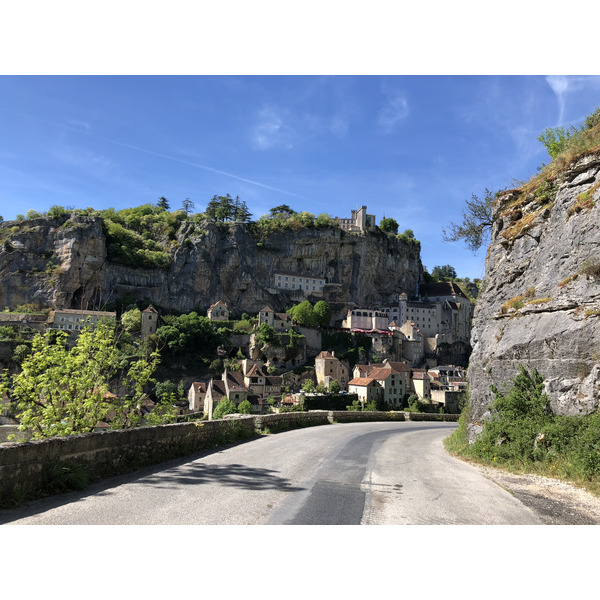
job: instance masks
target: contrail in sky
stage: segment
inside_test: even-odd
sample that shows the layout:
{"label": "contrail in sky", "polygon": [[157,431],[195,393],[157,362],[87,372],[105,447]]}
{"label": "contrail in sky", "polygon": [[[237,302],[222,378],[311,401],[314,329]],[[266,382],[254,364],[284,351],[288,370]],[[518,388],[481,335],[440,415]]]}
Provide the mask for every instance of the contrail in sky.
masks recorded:
{"label": "contrail in sky", "polygon": [[68,129],[74,132],[101,140],[109,143],[168,160],[176,162],[218,174],[260,187],[301,199],[306,200],[306,197],[243,177],[224,171],[175,157],[159,153],[130,144],[113,140],[102,136],[98,136],[91,132],[89,125],[85,123],[72,121],[68,123],[59,123],[32,115],[26,115],[30,118],[62,128]]}
{"label": "contrail in sky", "polygon": [[267,189],[295,197],[301,199],[307,199],[302,196],[271,186],[249,179],[224,171],[216,169],[172,156],[166,155],[152,151],[133,145],[104,138],[102,138],[110,143],[151,155],[168,160],[169,160],[222,175],[238,180]]}

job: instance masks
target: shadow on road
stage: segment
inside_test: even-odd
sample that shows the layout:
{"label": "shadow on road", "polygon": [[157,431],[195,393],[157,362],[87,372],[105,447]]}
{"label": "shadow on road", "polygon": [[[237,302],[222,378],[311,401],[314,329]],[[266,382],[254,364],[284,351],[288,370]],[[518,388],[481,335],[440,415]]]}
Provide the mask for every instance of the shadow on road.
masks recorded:
{"label": "shadow on road", "polygon": [[[112,477],[90,484],[84,491],[75,491],[28,502],[20,507],[13,509],[0,510],[0,525],[22,518],[42,513],[55,508],[79,501],[91,496],[109,496],[115,494],[118,487],[126,485],[133,486],[150,486],[155,488],[172,489],[182,485],[198,485],[209,484],[240,488],[248,490],[266,490],[273,489],[290,492],[299,491],[304,488],[292,486],[289,480],[278,475],[276,471],[237,464],[220,465],[195,462],[215,452],[204,452],[181,459],[175,459],[162,464],[143,468],[132,473]],[[229,444],[228,447],[238,444]]]}

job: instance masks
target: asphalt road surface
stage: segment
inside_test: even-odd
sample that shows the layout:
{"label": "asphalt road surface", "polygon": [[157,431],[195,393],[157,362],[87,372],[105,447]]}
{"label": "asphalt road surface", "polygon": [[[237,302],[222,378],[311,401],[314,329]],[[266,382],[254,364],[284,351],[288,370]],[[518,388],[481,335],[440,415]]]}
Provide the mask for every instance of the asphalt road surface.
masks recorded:
{"label": "asphalt road surface", "polygon": [[229,446],[98,482],[84,490],[28,503],[17,509],[0,511],[0,524],[35,525],[131,525],[262,524],[289,525],[499,524],[540,524],[538,517],[511,494],[485,477],[475,468],[448,455],[441,442],[457,427],[455,423],[417,422],[379,422],[328,425],[288,431]]}

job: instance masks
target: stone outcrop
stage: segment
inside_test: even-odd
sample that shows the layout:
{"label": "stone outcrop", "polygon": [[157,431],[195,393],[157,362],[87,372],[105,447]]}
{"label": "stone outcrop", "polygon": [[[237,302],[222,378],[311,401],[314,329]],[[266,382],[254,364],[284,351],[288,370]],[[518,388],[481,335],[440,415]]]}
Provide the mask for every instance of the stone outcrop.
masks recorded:
{"label": "stone outcrop", "polygon": [[600,152],[579,157],[550,180],[529,184],[522,189],[505,192],[495,204],[491,242],[486,259],[486,273],[475,311],[471,342],[473,348],[468,374],[472,407],[472,435],[476,434],[482,420],[489,416],[488,407],[493,397],[489,387],[493,384],[499,387],[516,375],[521,364],[530,370],[536,368],[543,377],[555,414],[588,414],[597,408],[600,389],[600,176]]}
{"label": "stone outcrop", "polygon": [[57,219],[42,218],[0,223],[0,307],[26,303],[67,308],[100,308],[128,295],[140,300],[147,300],[164,311],[206,310],[212,303],[222,299],[234,313],[257,313],[265,304],[281,311],[306,298],[301,292],[283,293],[273,288],[273,272],[278,271],[325,277],[329,283],[321,296],[308,297],[313,302],[322,299],[337,305],[341,315],[344,306],[388,305],[394,295],[406,290],[414,290],[423,273],[418,247],[377,231],[363,234],[349,233],[336,228],[308,229],[271,234],[258,244],[249,226],[242,224],[220,225],[206,224],[200,229],[193,223],[183,222],[175,240],[162,245],[171,258],[171,266],[164,268],[140,268],[109,261],[101,217],[74,215]]}

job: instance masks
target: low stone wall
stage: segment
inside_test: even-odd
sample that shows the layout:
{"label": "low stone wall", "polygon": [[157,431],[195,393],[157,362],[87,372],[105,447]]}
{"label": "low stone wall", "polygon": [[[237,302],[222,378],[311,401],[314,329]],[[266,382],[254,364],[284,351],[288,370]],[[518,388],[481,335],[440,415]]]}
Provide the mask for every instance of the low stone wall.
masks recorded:
{"label": "low stone wall", "polygon": [[383,421],[405,421],[405,412],[399,412],[353,411],[331,411],[329,414],[333,422],[339,423],[360,422]]}
{"label": "low stone wall", "polygon": [[424,414],[398,412],[312,411],[237,417],[228,419],[176,424],[75,435],[28,442],[0,444],[0,506],[8,506],[56,489],[53,483],[57,476],[57,469],[83,472],[93,481],[171,459],[261,434],[296,428],[349,422],[418,420],[455,421],[459,415]]}

